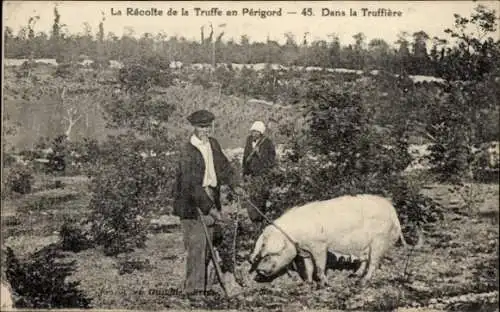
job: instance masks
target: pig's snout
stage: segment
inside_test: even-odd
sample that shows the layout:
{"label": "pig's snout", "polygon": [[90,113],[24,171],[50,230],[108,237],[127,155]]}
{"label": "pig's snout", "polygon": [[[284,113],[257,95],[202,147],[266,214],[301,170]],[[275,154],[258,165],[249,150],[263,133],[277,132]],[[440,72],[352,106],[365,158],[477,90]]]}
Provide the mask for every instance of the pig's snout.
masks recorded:
{"label": "pig's snout", "polygon": [[253,254],[249,255],[248,259],[247,259],[250,264],[258,263],[259,262],[261,258],[260,253],[256,254]]}
{"label": "pig's snout", "polygon": [[256,269],[260,261],[260,259],[259,255],[255,256],[250,256],[248,259],[248,260],[251,265],[249,272],[250,273],[254,272]]}
{"label": "pig's snout", "polygon": [[259,266],[256,270],[257,274],[264,277],[269,277],[277,273],[278,270],[277,269],[278,267],[276,263],[266,263],[262,266]]}

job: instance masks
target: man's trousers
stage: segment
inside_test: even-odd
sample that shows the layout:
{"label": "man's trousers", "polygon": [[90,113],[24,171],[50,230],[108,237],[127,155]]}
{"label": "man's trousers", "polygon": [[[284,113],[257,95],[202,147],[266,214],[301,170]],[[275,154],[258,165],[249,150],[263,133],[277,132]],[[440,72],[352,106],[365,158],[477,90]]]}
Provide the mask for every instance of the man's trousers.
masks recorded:
{"label": "man's trousers", "polygon": [[[181,224],[183,232],[184,245],[187,252],[186,265],[186,277],[184,285],[184,292],[188,293],[193,292],[203,292],[207,291],[208,272],[207,271],[208,264],[211,259],[211,257],[207,240],[201,221],[197,219],[181,219]],[[212,240],[213,236],[213,227],[208,227],[209,239]]]}

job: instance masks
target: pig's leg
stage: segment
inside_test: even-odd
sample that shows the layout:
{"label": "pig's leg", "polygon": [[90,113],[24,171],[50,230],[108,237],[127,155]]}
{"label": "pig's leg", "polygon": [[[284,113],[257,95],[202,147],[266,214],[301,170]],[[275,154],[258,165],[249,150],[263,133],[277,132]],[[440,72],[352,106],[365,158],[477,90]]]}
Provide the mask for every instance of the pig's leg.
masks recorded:
{"label": "pig's leg", "polygon": [[315,246],[311,251],[311,252],[316,270],[316,274],[319,281],[319,285],[322,286],[327,286],[328,284],[326,278],[325,271],[327,256],[327,250],[326,246]]}
{"label": "pig's leg", "polygon": [[314,267],[313,259],[310,257],[304,257],[303,259],[304,263],[304,267],[306,280],[308,283],[312,283],[313,279]]}
{"label": "pig's leg", "polygon": [[313,279],[314,267],[311,256],[309,253],[303,253],[303,254],[296,257],[293,262],[294,263],[296,264],[297,270],[296,270],[299,274],[304,283],[312,283]]}
{"label": "pig's leg", "polygon": [[379,267],[380,261],[384,254],[387,249],[387,237],[378,237],[372,241],[370,251],[368,267],[366,275],[362,278],[362,282],[365,283],[370,280],[375,270]]}
{"label": "pig's leg", "polygon": [[369,264],[370,258],[369,260],[370,254],[370,247],[368,247],[364,249],[359,256],[360,265],[358,269],[352,274],[349,276],[353,277],[354,276],[361,277],[366,273],[368,262]]}
{"label": "pig's leg", "polygon": [[363,259],[361,260],[360,261],[360,267],[354,273],[354,275],[359,277],[363,276],[363,275],[366,271],[367,267],[368,259]]}

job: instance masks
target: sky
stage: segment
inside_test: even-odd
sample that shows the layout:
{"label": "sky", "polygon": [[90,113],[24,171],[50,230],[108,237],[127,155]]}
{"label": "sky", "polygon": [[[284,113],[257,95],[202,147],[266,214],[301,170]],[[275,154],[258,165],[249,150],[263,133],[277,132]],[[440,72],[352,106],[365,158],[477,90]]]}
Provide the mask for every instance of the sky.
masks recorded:
{"label": "sky", "polygon": [[[242,35],[248,35],[251,42],[258,41],[265,42],[266,38],[283,43],[287,32],[293,33],[297,42],[301,43],[306,32],[308,41],[324,39],[328,40],[330,34],[335,33],[340,39],[341,45],[354,43],[353,35],[363,31],[368,41],[375,38],[380,38],[393,45],[402,31],[412,33],[423,30],[431,37],[449,38],[444,29],[453,27],[455,13],[468,17],[479,3],[489,8],[495,9],[498,16],[500,2],[496,1],[307,1],[271,1],[267,2],[251,1],[226,2],[222,1],[205,1],[201,2],[187,1],[151,1],[145,2],[119,1],[3,1],[3,25],[12,27],[15,34],[22,27],[27,25],[30,16],[40,16],[35,28],[36,32],[43,31],[49,33],[54,19],[53,9],[56,4],[61,17],[61,23],[65,24],[69,33],[83,33],[85,21],[89,23],[94,34],[104,13],[105,19],[104,25],[105,33],[112,32],[120,36],[132,28],[137,36],[147,32],[154,34],[162,32],[169,37],[176,35],[191,40],[200,40],[200,27],[205,26],[205,35],[209,32],[208,27],[211,22],[214,26],[215,36],[224,31],[223,42],[232,39],[239,42]],[[373,11],[382,9],[401,12],[401,16],[363,16],[363,8]],[[258,15],[250,16],[250,10],[281,10],[281,16],[271,16],[263,18]],[[143,16],[127,15],[127,9],[136,9],[159,13],[161,9],[163,15]],[[195,8],[211,12],[221,12],[223,16],[196,16]],[[336,11],[346,16],[324,16],[324,13]],[[177,16],[167,15],[169,9],[177,11]],[[236,11],[237,16],[227,16],[227,11]],[[183,8],[188,16],[180,15]],[[358,14],[351,17],[351,10]],[[117,15],[120,10],[122,15]]]}

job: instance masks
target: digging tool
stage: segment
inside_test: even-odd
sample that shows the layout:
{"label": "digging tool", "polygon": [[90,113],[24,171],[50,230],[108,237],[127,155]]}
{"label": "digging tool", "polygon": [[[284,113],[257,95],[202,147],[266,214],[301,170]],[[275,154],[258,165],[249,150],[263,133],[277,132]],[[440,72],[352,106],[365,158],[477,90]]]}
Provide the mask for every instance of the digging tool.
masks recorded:
{"label": "digging tool", "polygon": [[222,272],[219,264],[217,260],[216,254],[211,240],[208,231],[208,229],[203,219],[203,215],[201,210],[198,207],[197,209],[200,217],[200,221],[203,227],[208,246],[210,250],[211,258],[213,262],[217,277],[226,297],[229,297],[227,290],[222,277]]}

